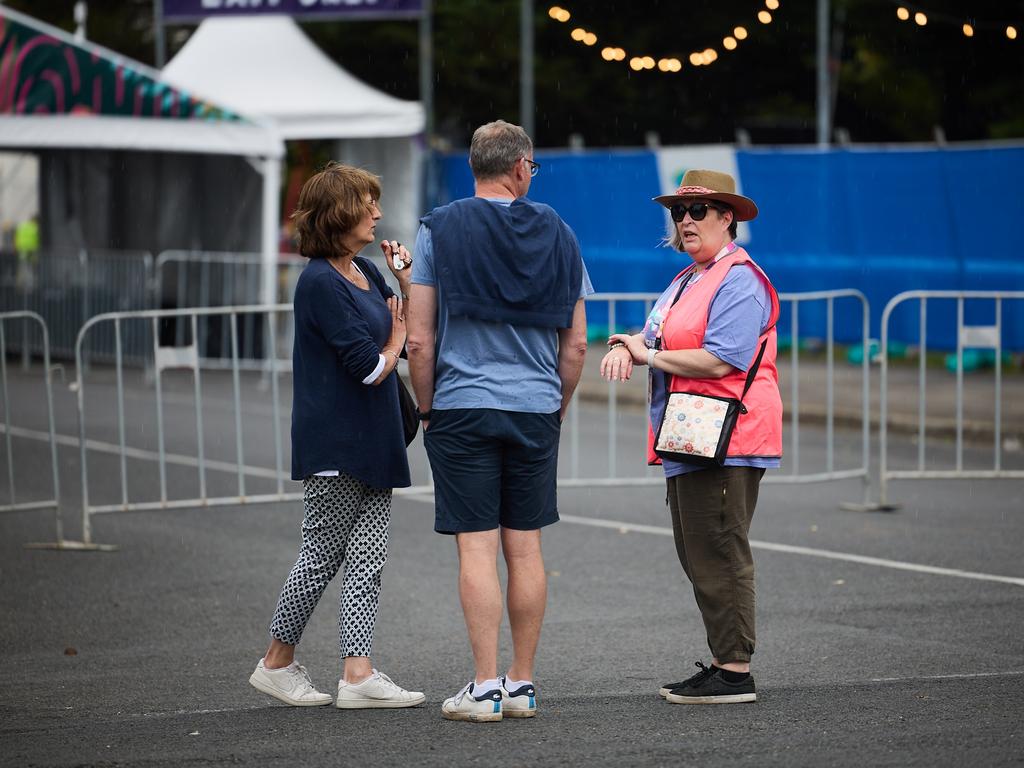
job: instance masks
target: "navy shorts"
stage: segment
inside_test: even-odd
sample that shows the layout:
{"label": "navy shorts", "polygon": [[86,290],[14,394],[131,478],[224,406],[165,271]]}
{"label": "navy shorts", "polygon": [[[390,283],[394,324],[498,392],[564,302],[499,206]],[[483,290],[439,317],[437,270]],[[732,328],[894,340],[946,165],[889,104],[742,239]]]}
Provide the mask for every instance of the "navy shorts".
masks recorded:
{"label": "navy shorts", "polygon": [[559,413],[546,414],[513,412],[490,409],[434,409],[424,440],[435,485],[435,531],[447,534],[492,530],[501,527],[519,530],[534,530],[558,521],[556,494],[558,446],[560,433]]}

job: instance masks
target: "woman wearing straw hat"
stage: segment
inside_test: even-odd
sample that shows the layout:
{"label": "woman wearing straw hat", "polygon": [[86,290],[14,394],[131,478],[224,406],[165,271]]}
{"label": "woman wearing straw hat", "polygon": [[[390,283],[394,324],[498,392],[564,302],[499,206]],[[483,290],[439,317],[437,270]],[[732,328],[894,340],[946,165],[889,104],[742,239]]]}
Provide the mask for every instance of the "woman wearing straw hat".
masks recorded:
{"label": "woman wearing straw hat", "polygon": [[[734,179],[726,173],[690,169],[675,194],[654,198],[669,210],[673,224],[666,240],[676,251],[687,253],[691,261],[672,281],[656,303],[641,334],[613,334],[600,370],[608,381],[628,380],[635,365],[648,365],[651,395],[648,463],[663,464],[677,555],[694,591],[712,655],[710,667],[696,661],[699,672],[688,679],[664,685],[659,692],[671,703],[737,703],[757,700],[750,662],[755,645],[754,568],[748,536],[763,471],[780,465],[782,436],[782,407],[775,364],[778,297],[767,276],[735,242],[737,222],[755,219],[758,209],[752,200],[736,193]],[[696,408],[725,399],[741,402],[732,433],[722,438],[720,451],[697,457],[691,442],[668,451],[659,431],[667,406],[672,420],[701,422],[700,417],[677,415],[676,404],[685,402]],[[697,398],[683,401],[672,393],[689,393]]]}

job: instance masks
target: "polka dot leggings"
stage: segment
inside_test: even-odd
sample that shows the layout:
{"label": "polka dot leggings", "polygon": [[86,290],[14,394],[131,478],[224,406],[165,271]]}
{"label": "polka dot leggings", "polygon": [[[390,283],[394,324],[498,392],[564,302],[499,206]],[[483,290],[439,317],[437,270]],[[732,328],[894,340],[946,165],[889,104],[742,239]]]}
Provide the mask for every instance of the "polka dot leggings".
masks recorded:
{"label": "polka dot leggings", "polygon": [[350,476],[343,474],[336,477],[311,476],[304,481],[304,516],[300,554],[283,587],[270,628],[271,635],[286,644],[298,645],[306,625],[327,585],[345,562],[344,580],[340,600],[340,648],[342,656],[370,656],[381,585],[381,572],[387,560],[388,531],[392,493],[390,489],[372,488]]}

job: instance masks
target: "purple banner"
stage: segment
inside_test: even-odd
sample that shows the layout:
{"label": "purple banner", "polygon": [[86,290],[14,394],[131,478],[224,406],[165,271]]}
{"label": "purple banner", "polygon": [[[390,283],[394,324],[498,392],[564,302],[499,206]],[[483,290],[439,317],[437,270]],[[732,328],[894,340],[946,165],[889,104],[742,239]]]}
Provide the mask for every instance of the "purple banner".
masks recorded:
{"label": "purple banner", "polygon": [[275,14],[304,17],[332,18],[337,19],[412,18],[422,15],[424,0],[163,0],[163,18],[165,22],[177,22],[198,21],[211,16],[230,16]]}

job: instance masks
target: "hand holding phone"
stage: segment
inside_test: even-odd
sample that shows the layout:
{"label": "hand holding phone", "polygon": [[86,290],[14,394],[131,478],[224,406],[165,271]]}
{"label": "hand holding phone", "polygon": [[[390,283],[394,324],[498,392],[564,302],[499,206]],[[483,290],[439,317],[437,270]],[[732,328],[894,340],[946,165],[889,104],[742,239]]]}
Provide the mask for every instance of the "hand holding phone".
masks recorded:
{"label": "hand holding phone", "polygon": [[401,245],[398,241],[391,241],[390,245],[393,265],[396,270],[400,270],[404,269],[405,265],[400,253]]}

